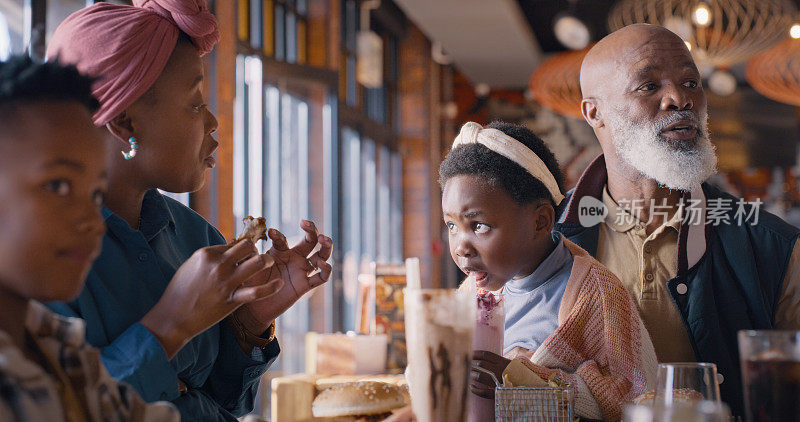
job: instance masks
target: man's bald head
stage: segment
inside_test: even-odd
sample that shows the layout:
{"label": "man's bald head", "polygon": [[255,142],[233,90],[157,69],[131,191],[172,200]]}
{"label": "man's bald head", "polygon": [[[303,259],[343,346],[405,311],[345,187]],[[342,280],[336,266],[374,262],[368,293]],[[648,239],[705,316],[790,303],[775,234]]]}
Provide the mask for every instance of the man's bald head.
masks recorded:
{"label": "man's bald head", "polygon": [[656,55],[658,48],[684,48],[689,55],[688,50],[680,37],[667,29],[659,26],[644,24],[632,24],[616,31],[606,36],[592,47],[583,60],[580,72],[580,82],[583,98],[594,98],[602,95],[602,87],[608,87],[609,76],[636,63],[631,63],[635,52],[643,48],[651,48]]}

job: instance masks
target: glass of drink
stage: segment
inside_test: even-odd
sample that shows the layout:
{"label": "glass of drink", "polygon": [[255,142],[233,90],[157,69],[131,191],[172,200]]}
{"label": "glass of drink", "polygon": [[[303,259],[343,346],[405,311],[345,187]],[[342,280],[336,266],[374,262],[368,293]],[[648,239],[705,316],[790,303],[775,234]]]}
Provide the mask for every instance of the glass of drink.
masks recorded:
{"label": "glass of drink", "polygon": [[683,403],[673,404],[669,406],[657,405],[653,406],[641,405],[632,405],[626,406],[623,410],[623,422],[730,422],[731,418],[729,408],[724,403],[713,401],[708,401],[702,400],[690,403]]}
{"label": "glass of drink", "polygon": [[758,331],[739,331],[738,340],[747,420],[751,422],[796,420],[800,415],[800,332],[793,331],[762,330]]}
{"label": "glass of drink", "polygon": [[676,403],[690,403],[703,400],[716,402],[720,402],[720,396],[716,366],[712,363],[663,363],[658,365],[657,377],[654,398],[654,406],[670,406]]}
{"label": "glass of drink", "polygon": [[406,372],[413,411],[418,422],[463,422],[467,419],[468,387],[472,356],[473,334],[475,326],[476,300],[474,293],[468,290],[426,289],[405,288],[405,317],[408,365]]}
{"label": "glass of drink", "polygon": [[[477,290],[477,309],[475,323],[473,350],[484,350],[502,356],[503,352],[505,309],[503,295],[481,290]],[[469,407],[469,422],[493,421],[495,417],[494,412],[494,400],[483,398],[471,393]]]}

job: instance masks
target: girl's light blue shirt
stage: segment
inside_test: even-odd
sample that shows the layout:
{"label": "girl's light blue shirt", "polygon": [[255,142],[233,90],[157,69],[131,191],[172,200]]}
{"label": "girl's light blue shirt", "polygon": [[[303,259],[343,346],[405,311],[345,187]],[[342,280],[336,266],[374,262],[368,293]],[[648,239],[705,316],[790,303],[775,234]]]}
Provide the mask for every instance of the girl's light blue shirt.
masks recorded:
{"label": "girl's light blue shirt", "polygon": [[553,333],[558,326],[558,313],[562,298],[572,269],[573,257],[559,233],[553,233],[553,239],[556,244],[555,248],[540,264],[533,273],[526,277],[508,281],[502,289],[505,302],[505,310],[504,355],[518,346],[532,351],[536,350],[549,335]]}

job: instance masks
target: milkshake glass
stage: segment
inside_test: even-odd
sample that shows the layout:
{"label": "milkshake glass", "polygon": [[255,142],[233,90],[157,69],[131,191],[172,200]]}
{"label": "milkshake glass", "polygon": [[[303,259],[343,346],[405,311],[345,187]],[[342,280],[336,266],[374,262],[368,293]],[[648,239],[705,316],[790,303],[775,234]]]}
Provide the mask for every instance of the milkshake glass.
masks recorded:
{"label": "milkshake glass", "polygon": [[469,378],[471,362],[476,303],[474,293],[467,290],[429,289],[419,289],[407,288],[405,292],[405,315],[408,365],[406,373],[413,411],[418,422],[466,422],[469,390]]}
{"label": "milkshake glass", "polygon": [[[483,350],[503,356],[504,329],[505,313],[503,295],[479,289],[477,293],[477,307],[473,346],[474,350]],[[494,400],[483,398],[470,393],[469,414],[468,421],[473,422],[494,421]]]}

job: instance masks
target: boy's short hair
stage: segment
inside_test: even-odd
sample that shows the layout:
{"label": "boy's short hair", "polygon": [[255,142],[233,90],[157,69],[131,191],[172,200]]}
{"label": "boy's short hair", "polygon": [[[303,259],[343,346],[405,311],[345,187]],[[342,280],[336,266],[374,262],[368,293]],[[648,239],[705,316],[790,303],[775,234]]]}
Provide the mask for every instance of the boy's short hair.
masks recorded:
{"label": "boy's short hair", "polygon": [[36,61],[25,55],[16,55],[0,63],[0,117],[0,122],[12,116],[17,106],[38,101],[75,101],[85,106],[93,114],[99,107],[99,103],[92,95],[91,86],[94,80],[82,74],[73,66],[60,64],[55,61],[41,62]]}
{"label": "boy's short hair", "polygon": [[[439,171],[439,182],[442,189],[450,178],[460,175],[475,175],[486,179],[488,183],[503,188],[516,203],[523,205],[539,200],[548,198],[555,207],[549,192],[542,182],[532,176],[518,164],[480,144],[468,144],[459,146],[449,152],[440,166]],[[553,175],[559,188],[563,192],[564,178],[555,157],[542,140],[526,127],[504,122],[495,121],[485,127],[499,130],[522,143],[539,157]]]}

